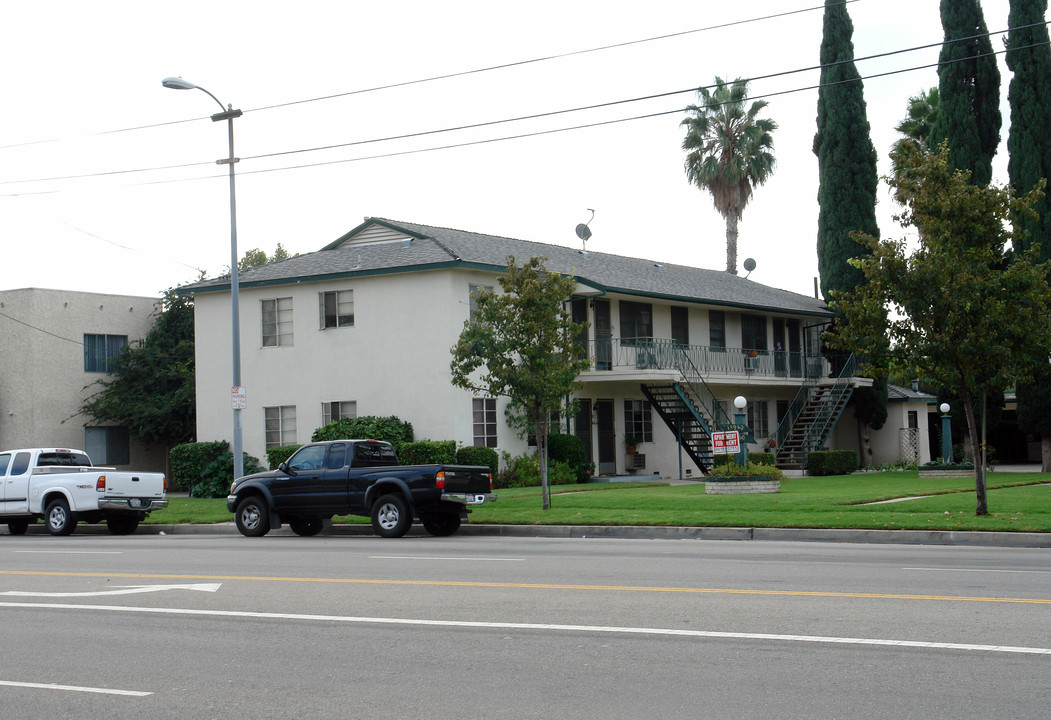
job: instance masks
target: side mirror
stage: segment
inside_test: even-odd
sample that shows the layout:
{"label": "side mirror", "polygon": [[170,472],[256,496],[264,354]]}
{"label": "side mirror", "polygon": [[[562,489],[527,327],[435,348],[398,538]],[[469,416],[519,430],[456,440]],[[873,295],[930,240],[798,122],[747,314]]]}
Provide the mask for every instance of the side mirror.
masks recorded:
{"label": "side mirror", "polygon": [[279,470],[291,476],[295,474],[295,471],[289,466],[287,462],[282,462],[278,467]]}

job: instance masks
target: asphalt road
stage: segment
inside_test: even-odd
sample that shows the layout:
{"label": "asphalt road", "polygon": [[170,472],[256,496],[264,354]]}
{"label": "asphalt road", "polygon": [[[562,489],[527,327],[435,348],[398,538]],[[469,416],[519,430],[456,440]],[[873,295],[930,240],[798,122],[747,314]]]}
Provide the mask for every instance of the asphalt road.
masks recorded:
{"label": "asphalt road", "polygon": [[621,718],[654,717],[735,718],[1048,718],[1051,710],[1051,549],[805,543],[495,537],[410,538],[181,535],[0,536],[0,703],[5,717],[214,718]]}

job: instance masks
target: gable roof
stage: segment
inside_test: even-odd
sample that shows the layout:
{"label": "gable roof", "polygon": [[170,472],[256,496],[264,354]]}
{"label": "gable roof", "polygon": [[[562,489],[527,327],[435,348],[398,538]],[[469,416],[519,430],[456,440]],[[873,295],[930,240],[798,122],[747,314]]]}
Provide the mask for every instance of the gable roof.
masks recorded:
{"label": "gable roof", "polygon": [[931,404],[936,403],[937,399],[935,395],[903,386],[888,383],[888,402],[917,402]]}
{"label": "gable roof", "polygon": [[[520,262],[534,256],[547,258],[547,269],[576,278],[580,283],[594,289],[595,294],[612,292],[677,301],[727,306],[828,318],[832,315],[822,300],[763,285],[722,271],[691,267],[572,248],[465,231],[369,217],[363,223],[320,250],[251,269],[238,275],[240,287],[256,287],[446,268],[462,268],[502,272],[510,255]],[[203,293],[230,290],[229,276],[182,286],[180,293]]]}

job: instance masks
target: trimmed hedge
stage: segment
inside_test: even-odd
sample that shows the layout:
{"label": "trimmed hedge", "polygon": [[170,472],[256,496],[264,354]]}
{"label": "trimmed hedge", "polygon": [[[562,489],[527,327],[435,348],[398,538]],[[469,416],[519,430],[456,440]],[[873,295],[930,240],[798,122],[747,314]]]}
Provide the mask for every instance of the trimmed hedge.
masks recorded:
{"label": "trimmed hedge", "polygon": [[429,441],[403,442],[397,450],[398,459],[400,464],[407,465],[439,464],[456,464],[456,452],[455,441]]}
{"label": "trimmed hedge", "polygon": [[499,457],[495,449],[487,447],[465,446],[459,448],[456,452],[456,464],[474,466],[488,466],[495,480],[499,469]]}
{"label": "trimmed hedge", "polygon": [[[771,466],[775,465],[775,457],[773,453],[767,452],[748,452],[748,464],[770,465]],[[714,460],[713,467],[719,467],[723,465],[736,463],[736,454],[727,454],[725,455],[715,455]]]}
{"label": "trimmed hedge", "polygon": [[856,451],[850,450],[834,450],[830,451],[811,451],[807,456],[806,470],[807,474],[813,476],[850,474],[858,470],[858,455]]}
{"label": "trimmed hedge", "polygon": [[280,446],[267,449],[266,452],[268,460],[269,468],[271,470],[277,469],[281,463],[286,461],[302,446],[298,445],[291,445],[287,446]]}
{"label": "trimmed hedge", "polygon": [[411,423],[405,422],[394,416],[385,417],[363,416],[355,418],[345,418],[331,423],[315,430],[311,438],[313,442],[346,439],[372,439],[390,442],[399,454],[402,443],[413,442],[413,429]]}
{"label": "trimmed hedge", "polygon": [[747,477],[768,476],[778,480],[784,481],[785,477],[783,471],[772,464],[767,464],[753,463],[750,461],[748,465],[743,466],[735,464],[724,464],[714,468],[710,471],[709,475],[713,477]]}
{"label": "trimmed hedge", "polygon": [[[172,449],[170,453],[173,486],[188,489],[191,496],[198,497],[225,497],[233,480],[233,458],[227,441],[214,441],[182,444]],[[252,474],[263,470],[257,458],[243,452],[244,474]]]}

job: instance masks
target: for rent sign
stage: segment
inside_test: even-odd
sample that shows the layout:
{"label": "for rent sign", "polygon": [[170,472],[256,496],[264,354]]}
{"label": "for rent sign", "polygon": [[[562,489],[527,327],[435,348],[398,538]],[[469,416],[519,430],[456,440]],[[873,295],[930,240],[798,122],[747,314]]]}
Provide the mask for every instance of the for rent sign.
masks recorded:
{"label": "for rent sign", "polygon": [[718,431],[712,433],[713,449],[713,454],[735,454],[740,452],[740,434],[736,431]]}

